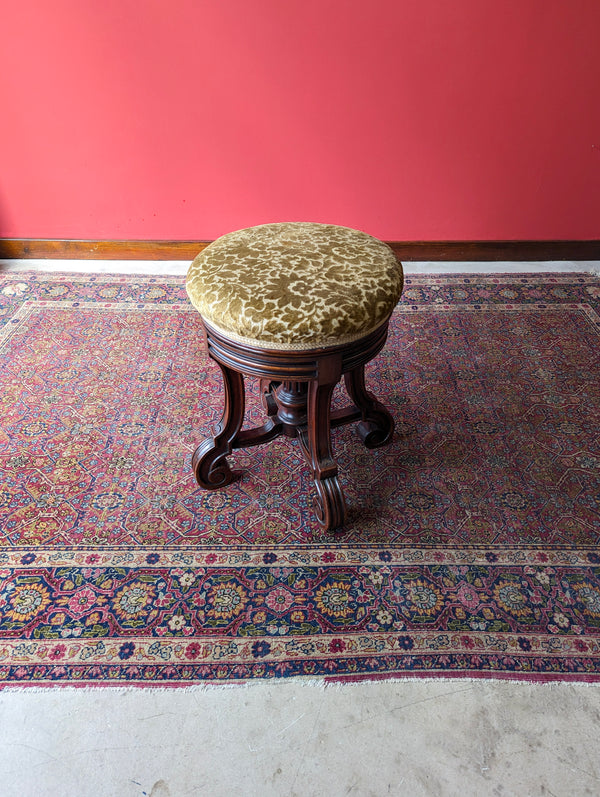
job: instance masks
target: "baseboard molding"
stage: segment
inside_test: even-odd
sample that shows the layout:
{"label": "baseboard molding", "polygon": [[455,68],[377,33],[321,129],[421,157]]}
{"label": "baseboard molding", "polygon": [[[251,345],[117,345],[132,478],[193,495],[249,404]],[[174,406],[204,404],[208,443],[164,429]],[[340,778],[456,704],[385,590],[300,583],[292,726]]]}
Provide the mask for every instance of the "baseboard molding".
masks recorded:
{"label": "baseboard molding", "polygon": [[[401,261],[439,261],[462,262],[497,261],[600,261],[600,240],[514,241],[444,241],[388,242]],[[162,241],[140,240],[129,241],[109,240],[94,240],[0,239],[0,259],[19,259],[123,260],[190,261],[207,245],[210,241]]]}
{"label": "baseboard molding", "polygon": [[51,259],[88,260],[177,260],[186,261],[191,260],[204,248],[208,245],[209,241],[165,241],[137,240],[131,241],[109,240],[62,240],[40,239],[0,239],[0,259]]}

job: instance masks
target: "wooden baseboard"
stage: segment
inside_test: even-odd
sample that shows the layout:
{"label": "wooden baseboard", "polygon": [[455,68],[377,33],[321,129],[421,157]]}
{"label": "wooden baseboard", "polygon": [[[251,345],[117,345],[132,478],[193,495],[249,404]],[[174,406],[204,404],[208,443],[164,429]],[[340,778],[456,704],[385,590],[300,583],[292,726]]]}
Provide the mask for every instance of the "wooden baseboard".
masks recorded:
{"label": "wooden baseboard", "polygon": [[23,259],[142,260],[191,260],[204,248],[208,245],[209,241],[163,241],[137,240],[131,241],[109,240],[61,240],[39,239],[0,239],[0,259]]}
{"label": "wooden baseboard", "polygon": [[[446,241],[388,242],[401,261],[453,261],[457,262],[498,261],[600,261],[600,240],[515,241]],[[0,239],[0,259],[92,259],[105,260],[174,260],[185,261],[192,260],[210,241],[161,241],[139,240],[129,241],[107,240],[100,241],[83,240],[13,239]]]}

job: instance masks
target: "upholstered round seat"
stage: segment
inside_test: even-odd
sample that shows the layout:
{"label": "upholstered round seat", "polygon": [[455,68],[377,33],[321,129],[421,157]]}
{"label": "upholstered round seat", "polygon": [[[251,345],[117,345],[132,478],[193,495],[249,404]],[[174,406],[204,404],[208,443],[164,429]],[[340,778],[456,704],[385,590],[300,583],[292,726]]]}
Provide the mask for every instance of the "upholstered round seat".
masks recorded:
{"label": "upholstered round seat", "polygon": [[[211,436],[194,451],[192,464],[197,482],[206,489],[222,488],[236,478],[226,459],[233,449],[266,443],[282,434],[297,439],[314,479],[316,519],[328,531],[345,523],[346,507],[331,444],[330,428],[356,421],[360,438],[369,449],[386,444],[393,437],[394,421],[388,410],[365,387],[364,366],[384,347],[390,317],[403,289],[403,268],[387,245],[364,233],[344,227],[310,223],[283,223],[258,226],[224,235],[204,249],[191,264],[186,281],[187,294],[202,318],[208,354],[221,368],[224,385],[224,413]],[[259,376],[266,423],[253,429],[242,429],[245,409],[244,375]],[[351,404],[331,410],[332,392],[343,376]]]}
{"label": "upholstered round seat", "polygon": [[207,322],[230,338],[249,345],[277,349],[302,349],[342,344],[361,338],[388,319],[401,294],[403,282],[402,268],[391,249],[384,243],[362,232],[344,227],[312,223],[280,223],[263,225],[226,234],[208,246],[195,258],[188,272],[186,286],[191,302]]}

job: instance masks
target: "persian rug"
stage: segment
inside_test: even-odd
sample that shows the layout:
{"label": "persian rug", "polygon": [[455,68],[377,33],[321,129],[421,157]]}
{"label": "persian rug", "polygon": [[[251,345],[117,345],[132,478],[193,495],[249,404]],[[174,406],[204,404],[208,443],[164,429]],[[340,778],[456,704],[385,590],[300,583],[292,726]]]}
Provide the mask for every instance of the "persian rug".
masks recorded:
{"label": "persian rug", "polygon": [[[199,318],[186,299],[183,278],[8,273],[0,277],[0,679],[4,685],[81,684],[179,685],[295,676],[331,680],[431,675],[594,680],[600,677],[600,280],[590,275],[410,277],[393,319],[387,348],[366,368],[369,386],[392,411],[398,425],[390,446],[366,451],[351,425],[335,430],[332,437],[351,517],[343,532],[323,534],[312,517],[312,484],[294,441],[281,438],[265,446],[233,452],[231,462],[242,478],[222,491],[205,492],[194,483],[190,456],[223,412],[220,371],[204,354]],[[257,384],[248,382],[257,399],[248,403],[247,424],[262,423]]]}

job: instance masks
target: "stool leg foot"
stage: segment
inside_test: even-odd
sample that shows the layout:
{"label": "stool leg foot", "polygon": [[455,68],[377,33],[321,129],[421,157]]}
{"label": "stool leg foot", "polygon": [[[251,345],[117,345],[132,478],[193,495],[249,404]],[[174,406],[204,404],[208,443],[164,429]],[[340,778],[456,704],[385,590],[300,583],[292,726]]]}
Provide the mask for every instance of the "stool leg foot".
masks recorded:
{"label": "stool leg foot", "polygon": [[385,445],[391,440],[394,430],[394,420],[387,408],[382,404],[365,388],[364,365],[345,374],[345,382],[348,393],[355,404],[362,412],[362,419],[358,425],[358,433],[367,448],[374,448]]}
{"label": "stool leg foot", "polygon": [[299,428],[299,440],[312,472],[316,490],[315,512],[320,526],[325,530],[332,530],[343,525],[346,517],[346,508],[343,492],[338,480],[338,468],[332,454],[330,431],[330,403],[333,390],[337,382],[337,376],[336,381],[324,383],[311,382],[308,387],[307,426]]}
{"label": "stool leg foot", "polygon": [[244,388],[244,379],[242,374],[219,363],[223,376],[225,395],[225,405],[223,415],[220,422],[216,425],[214,437],[206,439],[195,451],[192,458],[192,465],[196,480],[201,487],[212,490],[225,486],[233,481],[235,477],[225,457],[232,451],[232,444],[242,425],[244,414],[245,401]]}
{"label": "stool leg foot", "polygon": [[315,513],[318,521],[323,530],[329,531],[343,526],[346,516],[346,508],[344,496],[340,485],[337,476],[321,480],[315,479],[316,494],[315,501]]}

